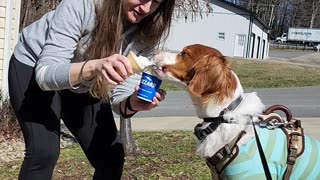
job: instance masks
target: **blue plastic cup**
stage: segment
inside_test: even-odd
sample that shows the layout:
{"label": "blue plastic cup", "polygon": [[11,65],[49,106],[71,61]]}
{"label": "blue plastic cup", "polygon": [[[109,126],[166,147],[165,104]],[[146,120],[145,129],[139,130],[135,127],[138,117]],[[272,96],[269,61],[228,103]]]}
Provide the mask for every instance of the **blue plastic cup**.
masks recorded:
{"label": "blue plastic cup", "polygon": [[138,92],[137,97],[148,102],[152,102],[154,97],[155,97],[156,93],[159,89],[161,85],[162,81],[161,79],[157,78],[157,77],[147,73],[143,72],[142,77],[140,83]]}

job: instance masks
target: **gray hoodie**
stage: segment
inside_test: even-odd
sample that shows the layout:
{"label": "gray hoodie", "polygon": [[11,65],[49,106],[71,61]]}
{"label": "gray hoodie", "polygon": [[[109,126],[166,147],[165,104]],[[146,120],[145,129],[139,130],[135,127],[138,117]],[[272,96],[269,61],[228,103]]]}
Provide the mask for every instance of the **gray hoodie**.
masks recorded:
{"label": "gray hoodie", "polygon": [[[55,10],[46,14],[40,19],[22,30],[18,43],[14,51],[14,55],[18,61],[29,66],[35,67],[36,81],[43,90],[57,90],[68,89],[80,93],[88,91],[88,86],[84,84],[74,88],[70,83],[69,79],[70,63],[75,62],[83,61],[83,54],[86,50],[90,41],[90,35],[95,23],[95,5],[94,0],[63,0]],[[138,86],[140,75],[136,74],[128,79],[123,85],[113,91],[112,100],[117,113],[118,106],[120,102],[134,91],[132,87]],[[141,47],[133,43],[133,38],[136,27],[133,27],[125,33],[125,42],[130,42],[126,45],[124,45],[120,53],[125,56],[131,51],[145,56],[149,56],[151,52],[144,51]]]}

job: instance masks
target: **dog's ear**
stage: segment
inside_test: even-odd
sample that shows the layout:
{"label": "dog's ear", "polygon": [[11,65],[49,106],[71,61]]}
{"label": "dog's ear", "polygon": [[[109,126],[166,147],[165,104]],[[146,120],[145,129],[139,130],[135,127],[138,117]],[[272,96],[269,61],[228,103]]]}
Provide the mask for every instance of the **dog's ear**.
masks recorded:
{"label": "dog's ear", "polygon": [[189,72],[194,74],[193,77],[188,86],[190,92],[193,96],[202,98],[204,104],[210,101],[214,97],[217,103],[221,103],[225,98],[232,96],[236,88],[237,82],[235,77],[232,71],[231,63],[223,57],[219,57],[214,55],[206,55],[201,57],[193,67],[193,69]]}

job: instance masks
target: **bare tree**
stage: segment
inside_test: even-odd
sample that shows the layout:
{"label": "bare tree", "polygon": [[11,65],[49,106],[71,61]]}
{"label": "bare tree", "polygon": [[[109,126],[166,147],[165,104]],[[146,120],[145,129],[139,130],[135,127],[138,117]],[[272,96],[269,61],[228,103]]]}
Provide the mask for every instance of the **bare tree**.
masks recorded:
{"label": "bare tree", "polygon": [[[271,30],[271,36],[277,36],[282,33],[287,31],[289,27],[299,27],[320,28],[320,21],[315,20],[320,18],[320,4],[319,0],[240,0],[236,1],[237,5],[241,6],[257,14],[260,19],[270,26]],[[233,3],[234,1],[229,0]]]}
{"label": "bare tree", "polygon": [[174,19],[175,18],[179,18],[184,17],[187,21],[188,15],[191,15],[191,19],[189,20],[196,21],[197,17],[198,17],[202,18],[203,16],[204,15],[209,13],[212,12],[212,8],[210,5],[211,0],[176,0],[175,13]]}
{"label": "bare tree", "polygon": [[131,119],[129,118],[122,118],[121,116],[120,121],[120,136],[122,143],[123,143],[126,155],[131,155],[129,156],[135,155],[138,150],[138,147],[134,140],[132,132]]}
{"label": "bare tree", "polygon": [[313,28],[314,26],[314,22],[316,18],[316,16],[320,14],[320,0],[312,0],[311,2],[310,0],[311,6],[311,13],[310,26],[308,27]]}
{"label": "bare tree", "polygon": [[24,27],[28,26],[30,24],[38,19],[47,12],[48,12],[56,8],[57,6],[61,1],[62,0],[22,0],[21,3],[21,7],[20,26],[20,30]]}
{"label": "bare tree", "polygon": [[319,21],[316,21],[316,19],[320,18],[320,0],[296,0],[296,13],[293,18],[291,25],[292,26],[296,27],[313,28],[319,28],[320,26],[320,25]]}

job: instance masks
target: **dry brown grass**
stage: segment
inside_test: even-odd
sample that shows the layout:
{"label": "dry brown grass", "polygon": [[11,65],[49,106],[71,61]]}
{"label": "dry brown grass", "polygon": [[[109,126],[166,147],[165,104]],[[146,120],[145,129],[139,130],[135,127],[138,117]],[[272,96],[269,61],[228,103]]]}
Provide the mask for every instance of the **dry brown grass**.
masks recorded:
{"label": "dry brown grass", "polygon": [[0,94],[0,102],[2,102],[0,105],[0,142],[1,142],[8,139],[12,139],[21,138],[21,134],[22,134],[19,126],[10,103],[9,99],[3,99],[3,98]]}

